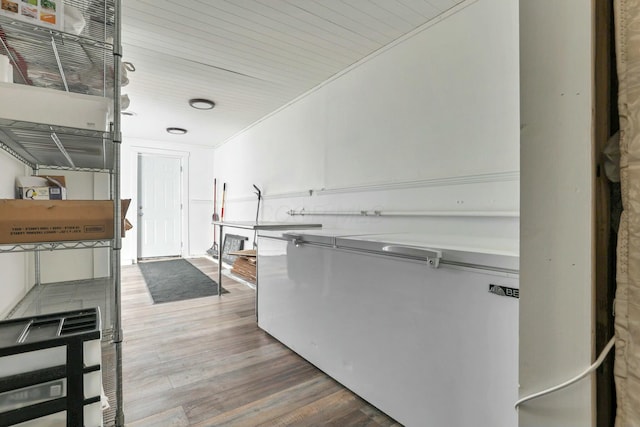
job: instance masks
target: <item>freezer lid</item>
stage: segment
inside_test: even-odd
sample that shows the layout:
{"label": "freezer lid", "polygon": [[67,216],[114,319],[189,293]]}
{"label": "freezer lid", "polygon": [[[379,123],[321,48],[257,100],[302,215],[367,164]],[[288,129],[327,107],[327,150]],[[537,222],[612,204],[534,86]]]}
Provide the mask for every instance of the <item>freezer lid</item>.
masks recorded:
{"label": "freezer lid", "polygon": [[[340,248],[359,250],[392,256],[428,260],[432,266],[437,267],[441,263],[517,272],[519,270],[518,239],[469,237],[465,236],[403,233],[401,234],[381,234],[337,237],[335,244]],[[435,263],[430,261],[436,259]]]}
{"label": "freezer lid", "polygon": [[372,234],[368,232],[340,229],[316,229],[314,230],[292,230],[284,232],[282,235],[283,239],[289,240],[297,244],[310,243],[331,246],[335,246],[337,237],[350,236],[357,236],[363,234]]}
{"label": "freezer lid", "polygon": [[266,237],[273,237],[287,240],[299,245],[304,243],[325,245],[330,246],[335,246],[336,237],[349,236],[368,235],[372,232],[366,232],[353,230],[339,229],[309,229],[307,230],[288,230],[277,232],[271,231],[265,232],[259,231],[259,236]]}

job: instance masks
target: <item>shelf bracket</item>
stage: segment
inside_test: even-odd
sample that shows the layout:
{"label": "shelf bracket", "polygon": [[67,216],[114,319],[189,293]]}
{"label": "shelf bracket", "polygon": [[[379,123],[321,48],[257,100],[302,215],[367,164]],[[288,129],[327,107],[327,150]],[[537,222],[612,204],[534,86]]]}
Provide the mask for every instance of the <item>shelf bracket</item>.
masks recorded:
{"label": "shelf bracket", "polygon": [[69,92],[69,89],[66,78],[60,58],[55,40],[53,36],[51,38],[51,44],[53,52],[54,53],[57,64],[61,78],[65,88],[66,92]]}
{"label": "shelf bracket", "polygon": [[21,162],[33,169],[35,168],[35,163],[28,160],[24,157],[14,150],[9,146],[0,140],[0,148]]}
{"label": "shelf bracket", "polygon": [[66,150],[63,145],[59,138],[55,132],[51,132],[51,138],[54,142],[63,156],[64,156],[70,166],[70,167],[75,168],[75,164]]}

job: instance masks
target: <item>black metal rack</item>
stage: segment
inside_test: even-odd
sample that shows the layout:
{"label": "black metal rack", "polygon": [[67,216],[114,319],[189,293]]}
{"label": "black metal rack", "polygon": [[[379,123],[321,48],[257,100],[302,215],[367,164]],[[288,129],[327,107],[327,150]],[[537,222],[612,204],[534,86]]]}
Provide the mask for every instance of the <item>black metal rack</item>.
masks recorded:
{"label": "black metal rack", "polygon": [[[99,311],[94,308],[11,320],[0,322],[0,359],[40,351],[45,349],[65,347],[66,363],[54,365],[39,369],[24,371],[0,378],[0,397],[14,391],[14,395],[4,399],[4,403],[19,400],[28,402],[15,408],[9,405],[5,412],[0,408],[0,426],[9,426],[55,414],[66,411],[66,426],[73,427],[85,425],[84,412],[85,406],[100,402],[100,395],[84,396],[84,375],[101,370],[101,364],[86,365],[85,360],[84,342],[101,339],[101,327]],[[48,388],[57,392],[46,395],[41,391]],[[28,404],[29,399],[34,400],[33,404]],[[30,396],[29,389],[34,390]]]}

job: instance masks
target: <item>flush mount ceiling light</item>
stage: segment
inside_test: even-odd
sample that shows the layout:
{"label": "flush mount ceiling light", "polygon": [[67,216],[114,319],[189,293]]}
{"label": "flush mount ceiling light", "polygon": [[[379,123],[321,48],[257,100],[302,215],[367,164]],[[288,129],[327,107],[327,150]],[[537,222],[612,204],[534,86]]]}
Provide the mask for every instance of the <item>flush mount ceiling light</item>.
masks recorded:
{"label": "flush mount ceiling light", "polygon": [[203,110],[209,110],[214,108],[215,104],[213,101],[206,99],[195,98],[189,100],[189,105],[194,108],[196,109]]}
{"label": "flush mount ceiling light", "polygon": [[166,128],[166,130],[168,133],[176,135],[182,135],[187,133],[187,130],[183,128],[175,127],[170,127]]}

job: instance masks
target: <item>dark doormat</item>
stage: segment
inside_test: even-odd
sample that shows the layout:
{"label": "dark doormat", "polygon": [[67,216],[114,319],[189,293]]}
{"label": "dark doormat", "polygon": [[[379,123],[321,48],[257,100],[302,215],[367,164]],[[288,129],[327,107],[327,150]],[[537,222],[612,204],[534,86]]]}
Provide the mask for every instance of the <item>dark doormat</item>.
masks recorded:
{"label": "dark doormat", "polygon": [[[214,281],[193,265],[184,259],[171,260],[150,262],[143,262],[138,264],[150,293],[155,304],[217,295],[217,286],[215,281]],[[229,293],[223,287],[221,293]]]}

